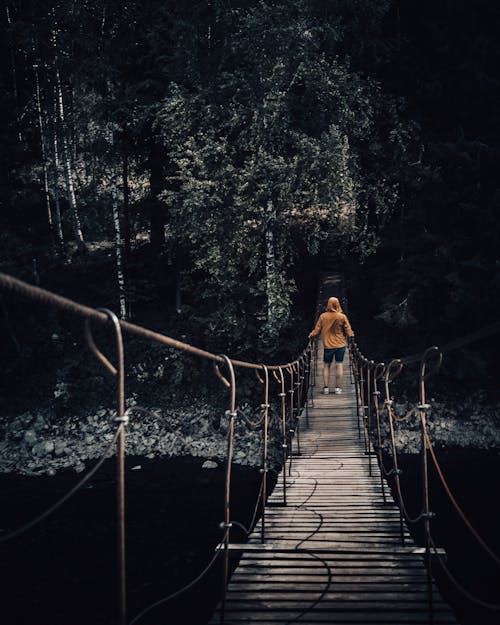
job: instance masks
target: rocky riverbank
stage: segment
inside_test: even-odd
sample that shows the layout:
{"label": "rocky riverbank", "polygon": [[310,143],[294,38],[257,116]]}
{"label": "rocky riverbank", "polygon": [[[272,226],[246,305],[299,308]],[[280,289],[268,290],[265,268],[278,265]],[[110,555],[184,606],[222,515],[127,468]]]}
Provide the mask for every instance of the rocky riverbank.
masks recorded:
{"label": "rocky riverbank", "polygon": [[[433,445],[439,448],[455,448],[483,450],[500,450],[500,405],[482,403],[479,397],[471,397],[465,401],[452,404],[438,401],[431,402],[431,408],[427,414],[428,431]],[[421,443],[421,434],[420,421],[417,413],[405,419],[395,421],[395,437],[398,450],[402,453],[415,454],[420,451]],[[384,412],[381,417],[381,428],[385,451],[390,452],[390,445],[389,426]],[[405,416],[412,409],[413,405],[407,402],[393,404],[393,409],[398,418]]]}
{"label": "rocky riverbank", "polygon": [[[113,410],[103,408],[93,413],[64,417],[56,416],[48,409],[35,413],[26,413],[10,419],[4,417],[0,432],[0,473],[15,473],[23,475],[53,475],[62,470],[84,471],[88,463],[102,456],[113,437],[116,427]],[[199,404],[194,415],[191,407],[177,407],[143,410],[131,400],[128,406],[130,421],[127,427],[126,454],[149,459],[187,457],[206,459],[206,468],[215,466],[227,459],[227,418],[223,410],[218,410],[207,404]],[[427,416],[428,430],[434,445],[439,448],[490,449],[500,451],[500,406],[482,403],[471,397],[467,403],[453,405],[435,401]],[[260,429],[252,427],[248,422],[257,420],[258,414],[249,405],[239,407],[235,428],[234,462],[243,466],[259,467],[261,463],[262,443]],[[421,445],[419,420],[417,414],[395,422],[396,445],[400,453],[413,454],[418,453]],[[279,421],[272,412],[269,449],[271,467],[276,469],[280,466],[282,435]],[[390,442],[387,418],[383,412],[381,420],[381,427],[385,450],[390,453]],[[406,415],[412,406],[402,401],[393,405],[396,416]]]}
{"label": "rocky riverbank", "polygon": [[[62,470],[73,470],[79,473],[83,472],[89,462],[101,457],[112,439],[117,426],[112,422],[115,414],[112,410],[102,408],[94,413],[68,417],[64,420],[47,410],[36,413],[26,413],[10,419],[4,417],[0,442],[0,473],[17,473],[23,475],[53,475]],[[132,401],[128,406],[129,423],[126,438],[126,454],[149,459],[185,457],[205,458],[207,468],[214,467],[227,458],[227,433],[228,419],[223,410],[218,411],[207,404],[198,405],[194,414],[191,408],[162,408],[145,410],[135,405]],[[247,404],[239,408],[235,426],[234,462],[243,466],[258,467],[261,463],[262,445],[260,429],[251,426],[247,420],[255,421],[259,415]],[[270,429],[269,458],[271,468],[277,468],[280,462],[282,441],[279,421],[272,415]]]}

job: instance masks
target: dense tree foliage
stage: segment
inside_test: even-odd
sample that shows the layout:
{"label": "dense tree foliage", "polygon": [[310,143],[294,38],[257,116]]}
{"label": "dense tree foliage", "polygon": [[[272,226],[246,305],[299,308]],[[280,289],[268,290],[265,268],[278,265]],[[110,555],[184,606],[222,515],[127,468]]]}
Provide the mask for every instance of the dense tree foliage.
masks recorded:
{"label": "dense tree foliage", "polygon": [[[414,2],[395,3],[386,23],[387,30],[399,36],[397,62],[379,65],[379,79],[393,92],[404,96],[411,116],[418,128],[420,147],[416,149],[401,179],[401,195],[377,254],[363,271],[368,277],[367,288],[376,301],[368,303],[374,318],[364,339],[370,343],[370,350],[384,358],[397,352],[415,351],[431,344],[443,345],[459,336],[466,335],[498,320],[500,310],[499,285],[499,183],[496,171],[500,147],[500,119],[497,104],[500,93],[498,70],[500,51],[496,34],[500,24],[500,9],[494,2],[461,0],[453,3]],[[488,386],[493,390],[498,388],[498,339],[493,336],[449,356],[445,363],[459,389],[469,391]]]}
{"label": "dense tree foliage", "polygon": [[59,1],[9,0],[4,4],[0,104],[3,143],[0,186],[3,269],[95,304],[104,304],[169,332],[181,334],[206,347],[254,357],[279,357],[275,347],[285,343],[293,351],[303,339],[294,335],[293,308],[303,300],[304,276],[318,267],[325,246],[352,260],[352,276],[360,266],[375,291],[369,307],[378,331],[387,334],[387,354],[397,345],[417,347],[485,323],[498,315],[498,184],[495,175],[498,147],[498,46],[495,36],[499,10],[491,3],[462,0],[458,3],[284,0],[118,2],[114,0]]}
{"label": "dense tree foliage", "polygon": [[112,197],[119,198],[125,249],[136,248],[146,231],[159,274],[168,272],[177,283],[177,304],[201,330],[201,338],[217,335],[224,344],[243,348],[259,335],[263,350],[287,328],[295,285],[294,266],[306,255],[317,255],[327,236],[335,241],[338,249],[366,257],[377,247],[380,229],[396,205],[399,171],[405,167],[409,130],[400,120],[400,107],[361,66],[367,51],[358,44],[363,33],[377,33],[388,3],[360,3],[346,8],[343,3],[273,2],[123,2],[104,0],[97,2],[8,2],[6,57],[12,61],[4,67],[3,83],[8,87],[2,109],[8,121],[9,159],[3,186],[4,219],[9,228],[32,229],[31,242],[49,248],[51,243],[61,262],[71,260],[74,241],[81,252],[95,241],[110,240],[122,245],[113,226]]}

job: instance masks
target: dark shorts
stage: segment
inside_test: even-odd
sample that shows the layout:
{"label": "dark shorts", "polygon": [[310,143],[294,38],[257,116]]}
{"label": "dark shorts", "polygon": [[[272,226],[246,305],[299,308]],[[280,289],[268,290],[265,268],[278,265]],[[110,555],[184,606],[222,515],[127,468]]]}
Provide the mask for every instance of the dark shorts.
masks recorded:
{"label": "dark shorts", "polygon": [[327,348],[324,349],[324,362],[328,364],[332,363],[334,355],[335,357],[335,363],[342,363],[344,359],[346,349],[346,345],[342,347],[329,349]]}

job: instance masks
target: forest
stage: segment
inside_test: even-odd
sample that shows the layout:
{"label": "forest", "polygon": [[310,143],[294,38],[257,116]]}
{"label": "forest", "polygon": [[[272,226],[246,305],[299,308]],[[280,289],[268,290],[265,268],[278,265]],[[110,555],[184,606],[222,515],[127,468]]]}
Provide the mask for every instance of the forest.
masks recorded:
{"label": "forest", "polygon": [[[314,322],[321,272],[333,267],[344,275],[347,297],[344,301],[360,350],[376,362],[417,353],[432,345],[461,347],[447,354],[429,392],[440,423],[455,419],[479,431],[484,448],[442,450],[463,496],[491,544],[498,544],[495,514],[483,512],[490,484],[483,478],[498,469],[498,338],[500,306],[500,42],[500,4],[489,0],[4,0],[1,11],[0,66],[0,271],[88,306],[108,308],[124,319],[211,352],[258,363],[289,363],[305,346]],[[132,609],[136,612],[201,571],[220,536],[220,507],[226,439],[227,396],[210,362],[126,335],[126,404],[138,411],[127,433]],[[1,480],[8,526],[73,482],[112,437],[112,383],[85,345],[82,319],[0,292],[0,442]],[[19,554],[9,547],[3,567],[15,619],[24,602],[23,584],[39,590],[27,612],[52,625],[74,617],[74,597],[83,596],[90,612],[78,615],[82,622],[115,622],[106,584],[93,574],[95,540],[106,577],[114,575],[111,459],[100,476],[39,540],[28,536]],[[260,442],[250,426],[259,380],[243,374],[238,378],[239,444],[235,451],[236,509],[250,526],[256,517],[248,507],[267,477],[259,474]],[[498,575],[480,560],[462,561],[463,535],[449,532],[444,512],[440,539],[463,568],[460,572],[476,595],[496,597]],[[197,623],[206,623],[221,582],[215,574],[206,604],[189,594],[172,608]],[[415,397],[417,379],[411,372],[394,385],[402,402]],[[53,614],[51,578],[35,560],[44,561],[45,549],[55,559],[50,573],[61,587]],[[66,552],[77,540],[82,560],[65,580]],[[96,327],[97,342],[105,353],[114,353],[113,336]],[[269,438],[277,467],[284,447],[275,427]],[[464,609],[463,624],[478,625],[480,614],[473,605]],[[408,488],[417,489],[413,458],[408,461]],[[206,457],[215,467],[211,478],[201,466]],[[197,524],[200,506],[209,520],[202,528]],[[483,623],[494,623],[495,614],[486,608]],[[75,517],[81,526],[74,536],[68,533]],[[480,340],[459,342],[477,332]],[[11,572],[18,566],[22,584]]]}
{"label": "forest", "polygon": [[[108,306],[126,317],[207,348],[257,360],[298,352],[311,323],[317,273],[328,253],[343,263],[356,291],[367,292],[359,315],[353,310],[366,350],[383,358],[466,334],[498,319],[498,155],[499,145],[497,7],[493,2],[289,1],[117,2],[113,0],[70,2],[11,0],[4,2],[0,104],[3,142],[0,171],[1,270],[92,305]],[[69,341],[56,320],[21,327],[20,313],[3,299],[4,371],[24,372],[33,354],[54,334]],[[494,377],[487,351],[465,352],[458,373],[460,384]],[[177,377],[187,368],[177,358]],[[74,371],[74,357],[61,366]]]}

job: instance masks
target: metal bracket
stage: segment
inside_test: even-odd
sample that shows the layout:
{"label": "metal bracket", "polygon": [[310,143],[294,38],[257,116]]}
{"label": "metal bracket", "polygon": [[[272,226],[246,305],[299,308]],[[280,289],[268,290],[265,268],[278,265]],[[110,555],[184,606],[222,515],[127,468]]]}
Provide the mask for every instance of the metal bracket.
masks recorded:
{"label": "metal bracket", "polygon": [[421,404],[417,406],[417,409],[422,411],[426,411],[431,409],[431,405],[429,404]]}
{"label": "metal bracket", "polygon": [[428,520],[433,519],[436,517],[436,513],[429,511],[430,512],[425,512],[421,514],[421,518],[425,520]]}
{"label": "metal bracket", "polygon": [[125,425],[128,425],[130,420],[128,415],[126,414],[124,415],[118,418],[118,416],[113,418],[112,421],[115,423],[121,423]]}

